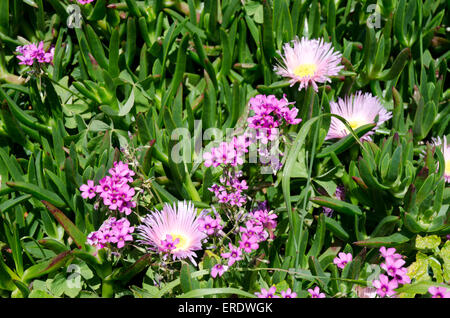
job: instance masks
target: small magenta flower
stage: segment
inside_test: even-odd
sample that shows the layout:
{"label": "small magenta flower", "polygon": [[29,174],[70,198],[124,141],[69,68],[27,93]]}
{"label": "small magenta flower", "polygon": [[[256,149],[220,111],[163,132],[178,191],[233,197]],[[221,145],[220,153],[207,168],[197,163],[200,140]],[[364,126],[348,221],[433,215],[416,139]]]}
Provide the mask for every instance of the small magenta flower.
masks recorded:
{"label": "small magenta flower", "polygon": [[83,5],[93,2],[95,0],[77,0],[79,3]]}
{"label": "small magenta flower", "polygon": [[176,247],[179,243],[180,242],[180,238],[176,238],[174,241],[172,235],[168,234],[166,234],[166,239],[162,240],[161,239],[161,244],[159,247],[160,251],[163,252],[169,252],[176,249],[178,247]]}
{"label": "small magenta flower", "polygon": [[82,198],[87,199],[87,198],[91,199],[96,196],[96,188],[93,180],[89,180],[88,179],[87,184],[88,185],[84,184],[81,186],[80,187],[80,191],[82,191],[82,195],[81,193]]}
{"label": "small magenta flower", "polygon": [[255,295],[259,297],[257,298],[281,298],[277,295],[275,295],[276,290],[276,286],[272,286],[269,290],[262,288],[260,293],[256,292]]}
{"label": "small magenta flower", "polygon": [[208,235],[213,235],[217,228],[219,228],[219,221],[216,219],[215,219],[208,215],[205,216],[200,218],[199,219],[199,230],[207,234]]}
{"label": "small magenta flower", "polygon": [[382,268],[386,271],[389,276],[395,277],[399,269],[401,269],[405,263],[406,262],[402,259],[396,259],[392,257],[388,257],[385,259],[385,263],[383,263],[379,266]]}
{"label": "small magenta flower", "polygon": [[381,256],[386,259],[389,258],[397,259],[401,259],[402,257],[402,255],[397,253],[395,248],[390,248],[386,249],[386,247],[382,246],[379,251],[380,251]]}
{"label": "small magenta flower", "polygon": [[243,238],[239,241],[240,247],[241,248],[247,253],[251,253],[252,250],[257,250],[259,247],[258,241],[258,237],[254,235],[250,236],[246,235],[248,234],[243,234],[242,237]]}
{"label": "small magenta flower", "polygon": [[218,274],[220,278],[228,268],[227,266],[223,266],[222,264],[215,264],[211,270],[211,276],[214,278],[216,278]]}
{"label": "small magenta flower", "polygon": [[407,284],[411,283],[411,278],[407,275],[408,269],[403,267],[401,268],[396,270],[395,274],[393,277],[397,282],[399,284]]}
{"label": "small magenta flower", "polygon": [[284,298],[296,298],[297,296],[297,295],[294,291],[293,293],[289,287],[286,291],[281,291],[281,297]]}
{"label": "small magenta flower", "polygon": [[352,254],[350,253],[344,253],[342,252],[338,254],[338,257],[334,258],[333,263],[337,265],[338,268],[344,269],[347,263],[350,263],[352,260]]}
{"label": "small magenta flower", "polygon": [[247,234],[249,236],[257,235],[261,233],[264,229],[263,226],[257,223],[252,222],[252,220],[250,220],[246,222],[246,227],[240,227],[240,232],[243,233]]}
{"label": "small magenta flower", "polygon": [[324,298],[326,297],[325,294],[320,292],[320,288],[317,286],[313,289],[308,289],[309,294],[310,292],[311,298]]}
{"label": "small magenta flower", "polygon": [[232,266],[236,261],[242,260],[242,252],[241,248],[237,247],[234,247],[230,242],[229,245],[230,252],[224,253],[221,254],[222,257],[226,259],[228,259],[228,266]]}
{"label": "small magenta flower", "polygon": [[444,287],[439,287],[431,286],[433,287],[429,287],[428,291],[432,296],[432,298],[450,298],[450,291],[448,291],[448,289]]}
{"label": "small magenta flower", "polygon": [[134,230],[134,227],[128,228],[129,227],[124,227],[119,231],[118,231],[116,235],[109,241],[112,243],[117,243],[117,247],[120,248],[124,247],[126,241],[132,241],[133,239],[131,234]]}
{"label": "small magenta flower", "polygon": [[379,280],[375,280],[371,283],[376,289],[377,287],[377,294],[381,297],[391,296],[395,294],[397,292],[393,291],[398,287],[398,282],[394,279],[390,281],[389,280],[388,276],[382,274],[379,276]]}

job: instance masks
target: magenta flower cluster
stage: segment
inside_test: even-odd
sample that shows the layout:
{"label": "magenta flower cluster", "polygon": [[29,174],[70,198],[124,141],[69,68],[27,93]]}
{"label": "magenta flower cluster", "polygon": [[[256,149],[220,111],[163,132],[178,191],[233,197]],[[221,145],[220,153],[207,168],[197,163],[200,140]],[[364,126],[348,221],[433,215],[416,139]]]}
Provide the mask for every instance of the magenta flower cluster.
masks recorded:
{"label": "magenta flower cluster", "polygon": [[399,287],[400,284],[408,284],[412,281],[407,274],[407,268],[402,266],[406,263],[405,262],[402,255],[397,253],[395,248],[387,248],[387,250],[384,246],[380,248],[380,254],[384,259],[386,261],[379,266],[384,269],[387,274],[380,274],[379,279],[372,282],[372,285],[377,289],[377,293],[380,297],[393,296],[396,294],[395,289]]}
{"label": "magenta flower cluster", "polygon": [[[276,286],[271,286],[267,291],[265,288],[261,288],[261,290],[260,292],[256,292],[255,295],[259,297],[257,298],[280,298],[280,296],[275,294],[276,292]],[[296,298],[297,296],[298,295],[289,288],[285,291],[281,291],[281,298]]]}
{"label": "magenta flower cluster", "polygon": [[54,55],[54,46],[46,52],[44,49],[44,42],[42,41],[37,44],[29,44],[17,47],[16,50],[20,55],[17,55],[17,58],[20,60],[19,65],[25,65],[32,66],[36,60],[39,63],[52,63]]}
{"label": "magenta flower cluster", "polygon": [[275,218],[277,218],[276,214],[271,213],[267,210],[267,206],[264,202],[255,210],[251,212],[247,215],[247,220],[245,223],[245,227],[241,226],[239,230],[241,234],[241,238],[239,242],[239,247],[245,251],[243,252],[249,253],[259,248],[259,243],[264,241],[268,239],[270,234],[277,225]]}
{"label": "magenta flower cluster", "polygon": [[132,200],[135,194],[135,190],[128,183],[133,181],[134,171],[130,170],[127,165],[121,161],[119,162],[114,162],[113,168],[109,169],[110,176],[106,176],[99,181],[99,185],[95,185],[93,180],[88,180],[87,184],[83,184],[80,188],[81,194],[84,199],[93,199],[98,193],[102,200],[103,204],[111,210],[119,210],[119,212],[128,215],[133,211],[130,210],[136,206],[136,202]]}
{"label": "magenta flower cluster", "polygon": [[276,227],[278,222],[274,219],[277,219],[277,215],[275,213],[271,213],[268,208],[267,203],[267,201],[262,201],[264,202],[259,203],[257,208],[249,213],[250,220],[255,224],[262,226],[268,233],[270,238],[273,239],[274,235],[273,236],[273,231]]}
{"label": "magenta flower cluster", "polygon": [[213,184],[208,190],[214,193],[219,203],[230,204],[228,205],[241,207],[245,204],[247,200],[247,196],[242,192],[248,189],[248,186],[246,180],[239,180],[239,178],[243,176],[241,171],[236,172],[232,171],[229,171],[219,178],[221,184]]}
{"label": "magenta flower cluster", "polygon": [[215,212],[215,217],[212,217],[212,216],[205,213],[200,217],[199,218],[199,225],[198,229],[202,232],[210,236],[213,235],[218,235],[221,230],[223,229],[222,222],[222,221],[219,214]]}
{"label": "magenta flower cluster", "polygon": [[229,252],[220,254],[223,258],[228,259],[228,265],[231,266],[237,261],[241,259],[242,252],[249,253],[259,248],[259,243],[268,239],[272,232],[278,223],[274,220],[277,218],[276,214],[270,213],[269,212],[265,203],[263,203],[255,210],[247,214],[245,221],[245,226],[239,226],[239,232],[241,235],[239,242],[238,241],[239,247],[235,247],[229,242]]}
{"label": "magenta flower cluster", "polygon": [[88,244],[100,249],[105,247],[109,244],[116,244],[117,248],[124,248],[125,242],[134,240],[131,234],[134,232],[134,227],[130,227],[130,223],[126,218],[122,218],[117,220],[114,216],[105,221],[97,231],[92,232],[88,235],[87,240]]}
{"label": "magenta flower cluster", "polygon": [[296,118],[298,113],[298,109],[294,107],[292,109],[288,106],[296,102],[288,102],[284,94],[282,99],[278,100],[274,95],[258,95],[252,98],[249,101],[250,108],[255,114],[247,119],[248,127],[256,130],[256,138],[265,144],[278,138],[277,129],[284,124],[290,124],[295,125],[301,122],[301,118]]}
{"label": "magenta flower cluster", "polygon": [[[277,215],[268,211],[267,202],[264,201],[260,203],[256,209],[251,212],[246,214],[245,218],[242,218],[245,223],[245,227],[241,225],[238,230],[240,234],[240,239],[237,246],[235,246],[230,242],[226,251],[220,254],[225,262],[227,262],[227,266],[217,264],[212,268],[211,273],[212,277],[221,276],[230,267],[237,262],[243,259],[243,253],[250,253],[259,248],[259,243],[273,237],[273,231],[277,225],[276,219]],[[206,223],[206,217],[202,224],[200,230],[204,231],[204,224],[215,224],[215,222],[209,219]]]}
{"label": "magenta flower cluster", "polygon": [[206,167],[211,167],[209,166],[217,167],[221,165],[230,165],[234,167],[238,165],[243,165],[245,153],[247,153],[250,142],[246,135],[242,135],[237,137],[235,135],[230,142],[221,142],[218,147],[213,147],[210,152],[205,152],[203,155],[204,163]]}

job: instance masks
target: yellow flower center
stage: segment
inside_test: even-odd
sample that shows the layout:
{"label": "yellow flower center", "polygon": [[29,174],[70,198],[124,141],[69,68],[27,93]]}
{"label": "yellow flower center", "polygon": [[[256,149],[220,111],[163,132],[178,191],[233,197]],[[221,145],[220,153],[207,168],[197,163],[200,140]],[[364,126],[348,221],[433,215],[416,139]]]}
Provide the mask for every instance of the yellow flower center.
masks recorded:
{"label": "yellow flower center", "polygon": [[349,124],[352,129],[355,130],[360,127],[368,123],[360,119],[356,118],[357,119],[353,119],[349,121]]}
{"label": "yellow flower center", "polygon": [[312,76],[314,75],[317,68],[318,67],[314,64],[301,64],[295,68],[294,73],[297,76],[301,77]]}
{"label": "yellow flower center", "polygon": [[446,175],[450,175],[450,160],[447,160],[445,163],[445,173]]}
{"label": "yellow flower center", "polygon": [[183,250],[187,249],[189,246],[189,242],[187,238],[181,234],[177,233],[171,234],[173,241],[177,240],[175,239],[179,239],[179,242],[175,245],[176,247],[177,248],[173,251]]}

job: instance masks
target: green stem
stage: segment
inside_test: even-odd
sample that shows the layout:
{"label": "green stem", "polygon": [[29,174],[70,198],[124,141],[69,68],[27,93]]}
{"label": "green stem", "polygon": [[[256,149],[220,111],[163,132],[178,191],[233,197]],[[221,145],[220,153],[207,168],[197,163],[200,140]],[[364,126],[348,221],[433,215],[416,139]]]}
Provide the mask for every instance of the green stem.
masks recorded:
{"label": "green stem", "polygon": [[102,298],[112,298],[114,294],[113,283],[113,281],[107,278],[102,281]]}

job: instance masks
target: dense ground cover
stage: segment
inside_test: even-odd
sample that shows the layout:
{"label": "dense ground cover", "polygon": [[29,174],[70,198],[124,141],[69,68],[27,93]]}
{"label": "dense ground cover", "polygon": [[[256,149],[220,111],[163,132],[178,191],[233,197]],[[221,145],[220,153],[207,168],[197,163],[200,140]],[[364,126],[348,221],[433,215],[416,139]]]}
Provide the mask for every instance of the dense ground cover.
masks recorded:
{"label": "dense ground cover", "polygon": [[449,90],[446,84],[449,41],[447,1],[393,0],[389,1],[279,0],[166,1],[158,0],[4,0],[0,4],[0,296],[4,297],[228,297],[450,297],[450,191]]}

